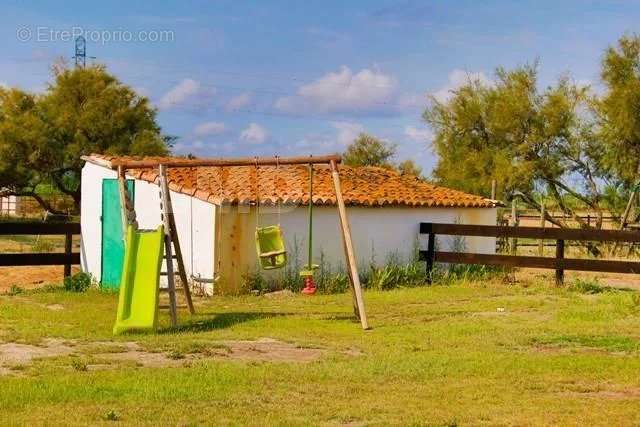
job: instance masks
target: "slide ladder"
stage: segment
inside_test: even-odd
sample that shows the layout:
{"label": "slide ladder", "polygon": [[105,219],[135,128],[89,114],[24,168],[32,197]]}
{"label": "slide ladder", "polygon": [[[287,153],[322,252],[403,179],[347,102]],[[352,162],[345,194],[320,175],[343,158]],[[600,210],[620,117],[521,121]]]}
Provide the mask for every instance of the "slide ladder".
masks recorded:
{"label": "slide ladder", "polygon": [[[166,271],[160,273],[167,276],[167,286],[166,291],[169,297],[169,305],[162,304],[158,308],[169,309],[172,326],[176,326],[177,322],[177,309],[178,309],[176,293],[177,289],[175,279],[176,276],[180,277],[181,285],[180,289],[184,292],[186,302],[186,306],[191,314],[195,313],[190,290],[188,284],[182,253],[177,234],[176,227],[168,185],[166,166],[160,165],[160,177],[159,181],[161,205],[160,206],[162,219],[164,226],[164,255]],[[174,267],[174,258],[177,265]]]}

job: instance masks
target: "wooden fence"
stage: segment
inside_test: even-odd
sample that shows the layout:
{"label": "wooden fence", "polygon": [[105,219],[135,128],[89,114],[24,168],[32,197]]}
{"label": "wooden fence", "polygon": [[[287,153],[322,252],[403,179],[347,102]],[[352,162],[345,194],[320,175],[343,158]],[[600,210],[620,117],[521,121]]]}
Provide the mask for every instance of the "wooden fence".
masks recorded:
{"label": "wooden fence", "polygon": [[[434,262],[468,264],[501,265],[499,266],[543,268],[556,270],[556,284],[562,284],[564,279],[564,270],[608,272],[640,274],[640,262],[632,261],[603,260],[593,259],[569,259],[564,257],[565,241],[577,241],[640,242],[640,231],[591,230],[575,229],[561,229],[530,227],[518,227],[429,223],[420,223],[420,234],[428,234],[428,243],[427,250],[420,251],[421,259],[427,262],[427,275],[431,278]],[[556,240],[556,250],[555,257],[505,255],[435,251],[435,235],[470,236],[505,238],[524,238]]]}
{"label": "wooden fence", "polygon": [[72,252],[72,243],[73,235],[80,235],[80,223],[54,223],[32,222],[0,222],[0,236],[5,235],[65,235],[64,252],[56,253],[51,252],[33,253],[0,253],[0,266],[21,266],[64,265],[64,277],[71,275],[71,265],[75,265],[80,264],[80,253],[76,252]]}

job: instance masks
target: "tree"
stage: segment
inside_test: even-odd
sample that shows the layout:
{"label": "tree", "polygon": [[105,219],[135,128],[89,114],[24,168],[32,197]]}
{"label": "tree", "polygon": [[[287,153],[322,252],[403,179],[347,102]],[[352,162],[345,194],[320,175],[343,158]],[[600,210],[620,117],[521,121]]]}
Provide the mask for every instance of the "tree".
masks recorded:
{"label": "tree", "polygon": [[[435,131],[434,147],[439,159],[433,175],[441,184],[487,196],[493,179],[497,181],[502,198],[520,197],[529,206],[540,211],[539,193],[545,191],[560,209],[584,227],[589,227],[577,214],[567,199],[573,199],[597,213],[596,227],[602,227],[601,190],[601,172],[598,147],[594,142],[590,117],[584,113],[588,108],[588,88],[579,87],[564,76],[556,84],[541,91],[537,87],[537,64],[520,67],[509,71],[498,67],[494,82],[489,85],[471,80],[456,91],[448,101],[442,103],[433,97],[423,116]],[[565,222],[552,218],[547,212],[546,219],[559,226],[566,226]]]}
{"label": "tree", "polygon": [[640,39],[638,35],[621,37],[616,46],[610,46],[605,52],[601,67],[601,77],[606,89],[604,95],[594,103],[598,121],[597,137],[602,145],[601,155],[603,167],[621,181],[627,190],[640,176],[640,100]]}
{"label": "tree", "polygon": [[16,89],[4,89],[0,87],[0,194],[6,195],[8,194],[33,197],[43,206],[47,209],[52,210],[45,200],[40,197],[35,191],[37,184],[46,180],[46,162],[42,160],[52,156],[52,151],[47,144],[46,133],[46,125],[36,111],[37,100],[35,96]]}
{"label": "tree", "polygon": [[43,95],[34,95],[15,89],[0,89],[0,185],[4,194],[27,195],[35,197],[46,210],[56,211],[35,193],[38,184],[52,184],[63,193],[73,197],[76,211],[80,208],[80,176],[83,163],[80,156],[95,153],[117,155],[166,155],[172,139],[162,135],[156,120],[156,111],[150,104],[147,98],[138,95],[129,87],[121,83],[102,66],[69,69],[64,65],[53,66],[53,80]]}
{"label": "tree", "polygon": [[393,168],[393,164],[391,160],[396,152],[396,146],[385,142],[368,134],[361,133],[347,148],[343,156],[344,164],[352,166],[375,166],[387,168]]}
{"label": "tree", "polygon": [[413,160],[408,159],[398,164],[397,168],[401,175],[405,175],[414,176],[419,179],[422,179],[422,168],[416,164]]}

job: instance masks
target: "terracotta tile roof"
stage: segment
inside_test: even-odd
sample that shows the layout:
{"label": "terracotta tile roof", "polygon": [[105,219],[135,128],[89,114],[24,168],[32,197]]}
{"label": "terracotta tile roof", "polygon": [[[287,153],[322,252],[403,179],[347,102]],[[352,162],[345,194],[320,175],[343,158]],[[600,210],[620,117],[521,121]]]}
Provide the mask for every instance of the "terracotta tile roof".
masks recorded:
{"label": "terracotta tile roof", "polygon": [[[229,203],[234,204],[255,202],[258,193],[261,203],[275,203],[279,200],[285,203],[308,203],[308,168],[303,165],[281,165],[277,171],[275,166],[261,166],[258,171],[253,167],[173,167],[168,169],[169,185],[171,190],[189,195],[214,204]],[[495,203],[489,199],[455,190],[426,183],[409,176],[403,176],[394,171],[376,167],[361,167],[339,166],[340,176],[345,203],[350,205],[373,206],[395,205],[404,206],[447,207],[494,207]],[[335,205],[335,197],[331,175],[328,165],[314,165],[314,186],[313,203],[320,205]],[[158,169],[127,169],[127,175],[149,182],[158,182]],[[119,157],[93,154],[84,159],[97,164],[105,165],[104,161],[123,160],[134,160],[129,157]],[[161,160],[161,158],[148,156],[147,160]]]}

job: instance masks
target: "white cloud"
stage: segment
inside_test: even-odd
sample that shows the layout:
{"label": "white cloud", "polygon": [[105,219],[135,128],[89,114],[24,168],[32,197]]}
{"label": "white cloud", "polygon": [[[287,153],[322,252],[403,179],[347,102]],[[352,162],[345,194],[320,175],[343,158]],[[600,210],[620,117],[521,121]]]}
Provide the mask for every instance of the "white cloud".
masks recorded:
{"label": "white cloud", "polygon": [[415,141],[422,142],[428,142],[432,140],[434,136],[433,132],[427,128],[419,128],[412,126],[406,126],[404,130],[404,135]]}
{"label": "white cloud", "polygon": [[0,81],[0,88],[9,88],[9,86],[6,82],[2,81]]}
{"label": "white cloud", "polygon": [[235,111],[250,104],[251,100],[251,95],[248,93],[243,93],[233,97],[226,103],[225,108],[228,111]]}
{"label": "white cloud", "polygon": [[459,69],[455,69],[448,74],[448,83],[443,87],[432,94],[439,102],[446,102],[451,98],[453,94],[452,92],[471,82],[479,82],[480,84],[489,86],[492,85],[492,81],[482,72],[469,72]]}
{"label": "white cloud", "polygon": [[326,74],[313,82],[299,88],[296,96],[283,97],[278,99],[275,104],[276,109],[289,112],[310,111],[316,111],[328,113],[341,112],[361,112],[375,110],[388,110],[391,104],[395,104],[397,94],[397,82],[395,77],[376,70],[364,69],[356,73],[346,66],[342,66],[339,71]]}
{"label": "white cloud", "polygon": [[200,124],[195,127],[193,133],[197,137],[205,137],[209,136],[216,135],[223,133],[226,129],[224,123],[220,122],[207,122]]}
{"label": "white cloud", "polygon": [[260,125],[256,123],[250,123],[249,127],[245,129],[241,132],[240,139],[248,142],[255,143],[259,144],[264,142],[268,137],[268,132],[265,128]]}
{"label": "white cloud", "polygon": [[158,106],[161,109],[168,109],[184,105],[200,106],[206,104],[208,101],[216,92],[216,88],[204,88],[198,81],[191,79],[184,79],[165,94],[159,101]]}
{"label": "white cloud", "polygon": [[336,138],[337,142],[342,146],[346,146],[350,144],[357,138],[360,133],[364,132],[364,128],[360,123],[341,121],[331,122],[331,124],[338,132]]}

